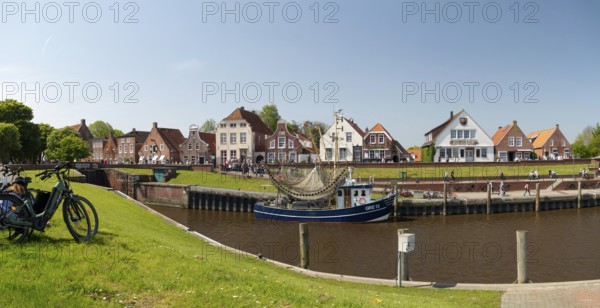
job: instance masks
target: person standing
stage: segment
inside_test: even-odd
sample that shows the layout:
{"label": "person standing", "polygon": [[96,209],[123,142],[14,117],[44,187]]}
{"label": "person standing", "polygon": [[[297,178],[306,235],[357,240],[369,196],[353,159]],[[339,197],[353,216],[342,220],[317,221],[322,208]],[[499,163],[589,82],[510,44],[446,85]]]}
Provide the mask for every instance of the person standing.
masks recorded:
{"label": "person standing", "polygon": [[529,187],[529,183],[526,183],[524,187],[524,197],[526,193],[527,194],[530,196],[531,196],[530,188]]}
{"label": "person standing", "polygon": [[498,195],[500,196],[500,195],[504,196],[505,192],[504,191],[504,183],[502,180],[500,183]]}

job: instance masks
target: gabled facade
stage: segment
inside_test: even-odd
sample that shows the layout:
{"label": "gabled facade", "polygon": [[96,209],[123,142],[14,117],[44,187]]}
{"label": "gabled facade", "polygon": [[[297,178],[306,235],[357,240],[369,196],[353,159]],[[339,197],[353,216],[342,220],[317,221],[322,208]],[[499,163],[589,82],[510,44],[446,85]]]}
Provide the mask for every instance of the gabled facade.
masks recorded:
{"label": "gabled facade", "polygon": [[110,135],[106,138],[106,142],[103,151],[103,159],[106,163],[110,164],[114,164],[118,163],[118,156],[117,145],[116,141],[112,135]]}
{"label": "gabled facade", "polygon": [[572,149],[570,144],[559,128],[559,124],[556,124],[555,128],[538,131],[530,133],[527,137],[528,137],[532,144],[536,154],[539,159],[550,160],[570,159],[572,154]]}
{"label": "gabled facade", "polygon": [[264,161],[266,153],[266,137],[272,135],[273,133],[254,111],[248,111],[241,107],[236,109],[219,123],[216,132],[216,155],[218,164],[223,164],[234,161],[251,163]]}
{"label": "gabled facade", "polygon": [[366,130],[363,140],[363,162],[398,162],[402,160],[407,160],[409,157],[408,153],[400,143],[394,139],[391,135],[381,124],[378,123],[370,129]]}
{"label": "gabled facade", "polygon": [[150,132],[144,131],[137,131],[134,127],[131,132],[115,138],[117,144],[118,150],[117,159],[119,163],[139,163],[140,159],[140,154],[143,144],[147,138]]}
{"label": "gabled facade", "polygon": [[79,124],[70,126],[73,129],[78,132],[78,133],[82,139],[90,143],[92,139],[94,139],[93,135],[89,129],[86,124],[86,120],[82,118]]}
{"label": "gabled facade", "polygon": [[353,120],[344,118],[342,114],[338,112],[335,117],[336,123],[332,124],[324,133],[321,138],[320,145],[320,152],[319,154],[321,161],[334,161],[335,145],[336,136],[337,138],[338,157],[336,161],[358,162],[362,161],[363,149],[363,140],[365,133]]}
{"label": "gabled facade", "polygon": [[450,118],[425,134],[425,142],[422,147],[422,161],[426,162],[428,154],[433,154],[433,162],[489,162],[494,161],[494,145],[492,140],[487,134],[466,111],[462,110],[456,114],[450,113]]}
{"label": "gabled facade", "polygon": [[314,157],[311,157],[313,144],[303,135],[296,133],[290,133],[287,128],[287,122],[281,119],[278,123],[277,130],[271,135],[266,138],[267,149],[266,150],[266,155],[267,163],[282,162],[290,162],[294,163],[299,162],[314,162]]}
{"label": "gabled facade", "polygon": [[162,128],[158,127],[157,122],[154,122],[151,130],[146,139],[143,143],[140,151],[141,153],[139,160],[141,163],[155,164],[176,163],[181,162],[180,148],[179,146],[184,142],[185,138],[179,129],[167,128]]}
{"label": "gabled facade", "polygon": [[492,138],[495,148],[495,153],[496,161],[506,162],[507,161],[514,161],[529,160],[533,151],[533,146],[527,137],[519,127],[517,121],[513,121],[512,124],[502,127],[500,126]]}
{"label": "gabled facade", "polygon": [[92,160],[96,162],[102,162],[104,159],[104,149],[108,140],[108,138],[104,137],[106,138],[96,138],[92,139]]}
{"label": "gabled facade", "polygon": [[182,162],[185,164],[209,164],[215,157],[216,148],[215,145],[215,134],[211,133],[201,132],[198,125],[194,124],[190,126],[188,138],[180,145],[180,149],[182,157]]}

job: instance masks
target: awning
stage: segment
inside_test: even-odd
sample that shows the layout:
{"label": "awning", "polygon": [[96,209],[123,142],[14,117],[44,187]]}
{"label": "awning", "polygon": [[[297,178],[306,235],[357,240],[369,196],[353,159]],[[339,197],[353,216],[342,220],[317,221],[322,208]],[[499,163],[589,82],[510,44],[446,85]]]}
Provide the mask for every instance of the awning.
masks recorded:
{"label": "awning", "polygon": [[161,155],[159,159],[159,161],[161,161],[165,160],[165,155]]}
{"label": "awning", "polygon": [[158,155],[154,155],[156,156],[153,156],[152,160],[155,161],[158,159]]}

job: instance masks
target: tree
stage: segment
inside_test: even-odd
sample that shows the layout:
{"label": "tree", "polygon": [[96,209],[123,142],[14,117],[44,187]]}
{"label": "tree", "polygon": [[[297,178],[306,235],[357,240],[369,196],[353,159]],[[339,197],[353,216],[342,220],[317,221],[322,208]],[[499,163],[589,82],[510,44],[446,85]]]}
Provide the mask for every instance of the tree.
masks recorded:
{"label": "tree", "polygon": [[313,143],[315,148],[318,149],[320,145],[321,134],[325,133],[328,127],[328,125],[322,122],[316,121],[312,122],[310,121],[305,121],[300,132],[305,135],[309,137]]}
{"label": "tree", "polygon": [[33,118],[33,110],[29,107],[12,99],[8,99],[0,102],[0,122],[11,123],[16,123],[21,121],[30,122]]}
{"label": "tree", "polygon": [[81,138],[76,131],[69,127],[55,130],[48,137],[47,144],[47,148],[45,152],[47,159],[69,160],[73,160],[85,158],[89,156],[89,150],[88,143]]}
{"label": "tree", "polygon": [[300,132],[300,124],[293,120],[291,122],[287,122],[287,128],[290,133],[295,133]]}
{"label": "tree", "polygon": [[21,145],[19,142],[20,137],[18,128],[14,124],[8,123],[0,123],[0,162],[4,163],[9,161],[11,157],[12,153],[21,149]]}
{"label": "tree", "polygon": [[264,122],[271,131],[275,131],[277,128],[277,124],[281,117],[278,112],[278,110],[275,104],[264,105],[259,115],[260,119]]}
{"label": "tree", "polygon": [[102,121],[98,120],[90,124],[88,127],[94,138],[103,138],[112,135],[113,137],[117,137],[123,135],[123,133],[121,130],[112,128],[112,125],[107,122]]}
{"label": "tree", "polygon": [[40,152],[41,145],[40,138],[40,132],[39,127],[35,124],[31,122],[27,121],[20,121],[14,124],[19,130],[20,138],[20,142],[22,149],[13,155],[13,159],[18,162],[25,163],[32,163],[36,161],[36,157]]}
{"label": "tree", "polygon": [[214,119],[210,118],[209,118],[201,125],[200,130],[202,132],[215,132],[216,130],[216,122]]}
{"label": "tree", "polygon": [[49,135],[56,129],[49,124],[41,123],[37,124],[40,134],[40,147],[37,156],[38,161],[42,161],[42,156],[41,154],[46,150],[47,146],[47,142]]}
{"label": "tree", "polygon": [[600,154],[600,123],[597,123],[595,127],[588,126],[577,136],[575,141],[572,145],[574,155],[580,158],[587,158],[594,157]]}

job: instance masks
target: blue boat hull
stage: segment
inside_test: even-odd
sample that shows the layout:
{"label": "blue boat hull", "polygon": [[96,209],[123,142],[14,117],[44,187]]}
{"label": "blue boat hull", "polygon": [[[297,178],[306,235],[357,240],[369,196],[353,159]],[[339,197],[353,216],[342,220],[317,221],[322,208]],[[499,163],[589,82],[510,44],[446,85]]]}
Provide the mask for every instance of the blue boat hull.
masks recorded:
{"label": "blue boat hull", "polygon": [[287,221],[310,222],[332,222],[337,223],[356,222],[370,222],[383,221],[387,220],[393,206],[394,195],[388,197],[370,202],[362,205],[349,208],[328,210],[298,210],[281,208],[266,206],[261,203],[255,204],[254,211],[256,218],[276,220]]}

